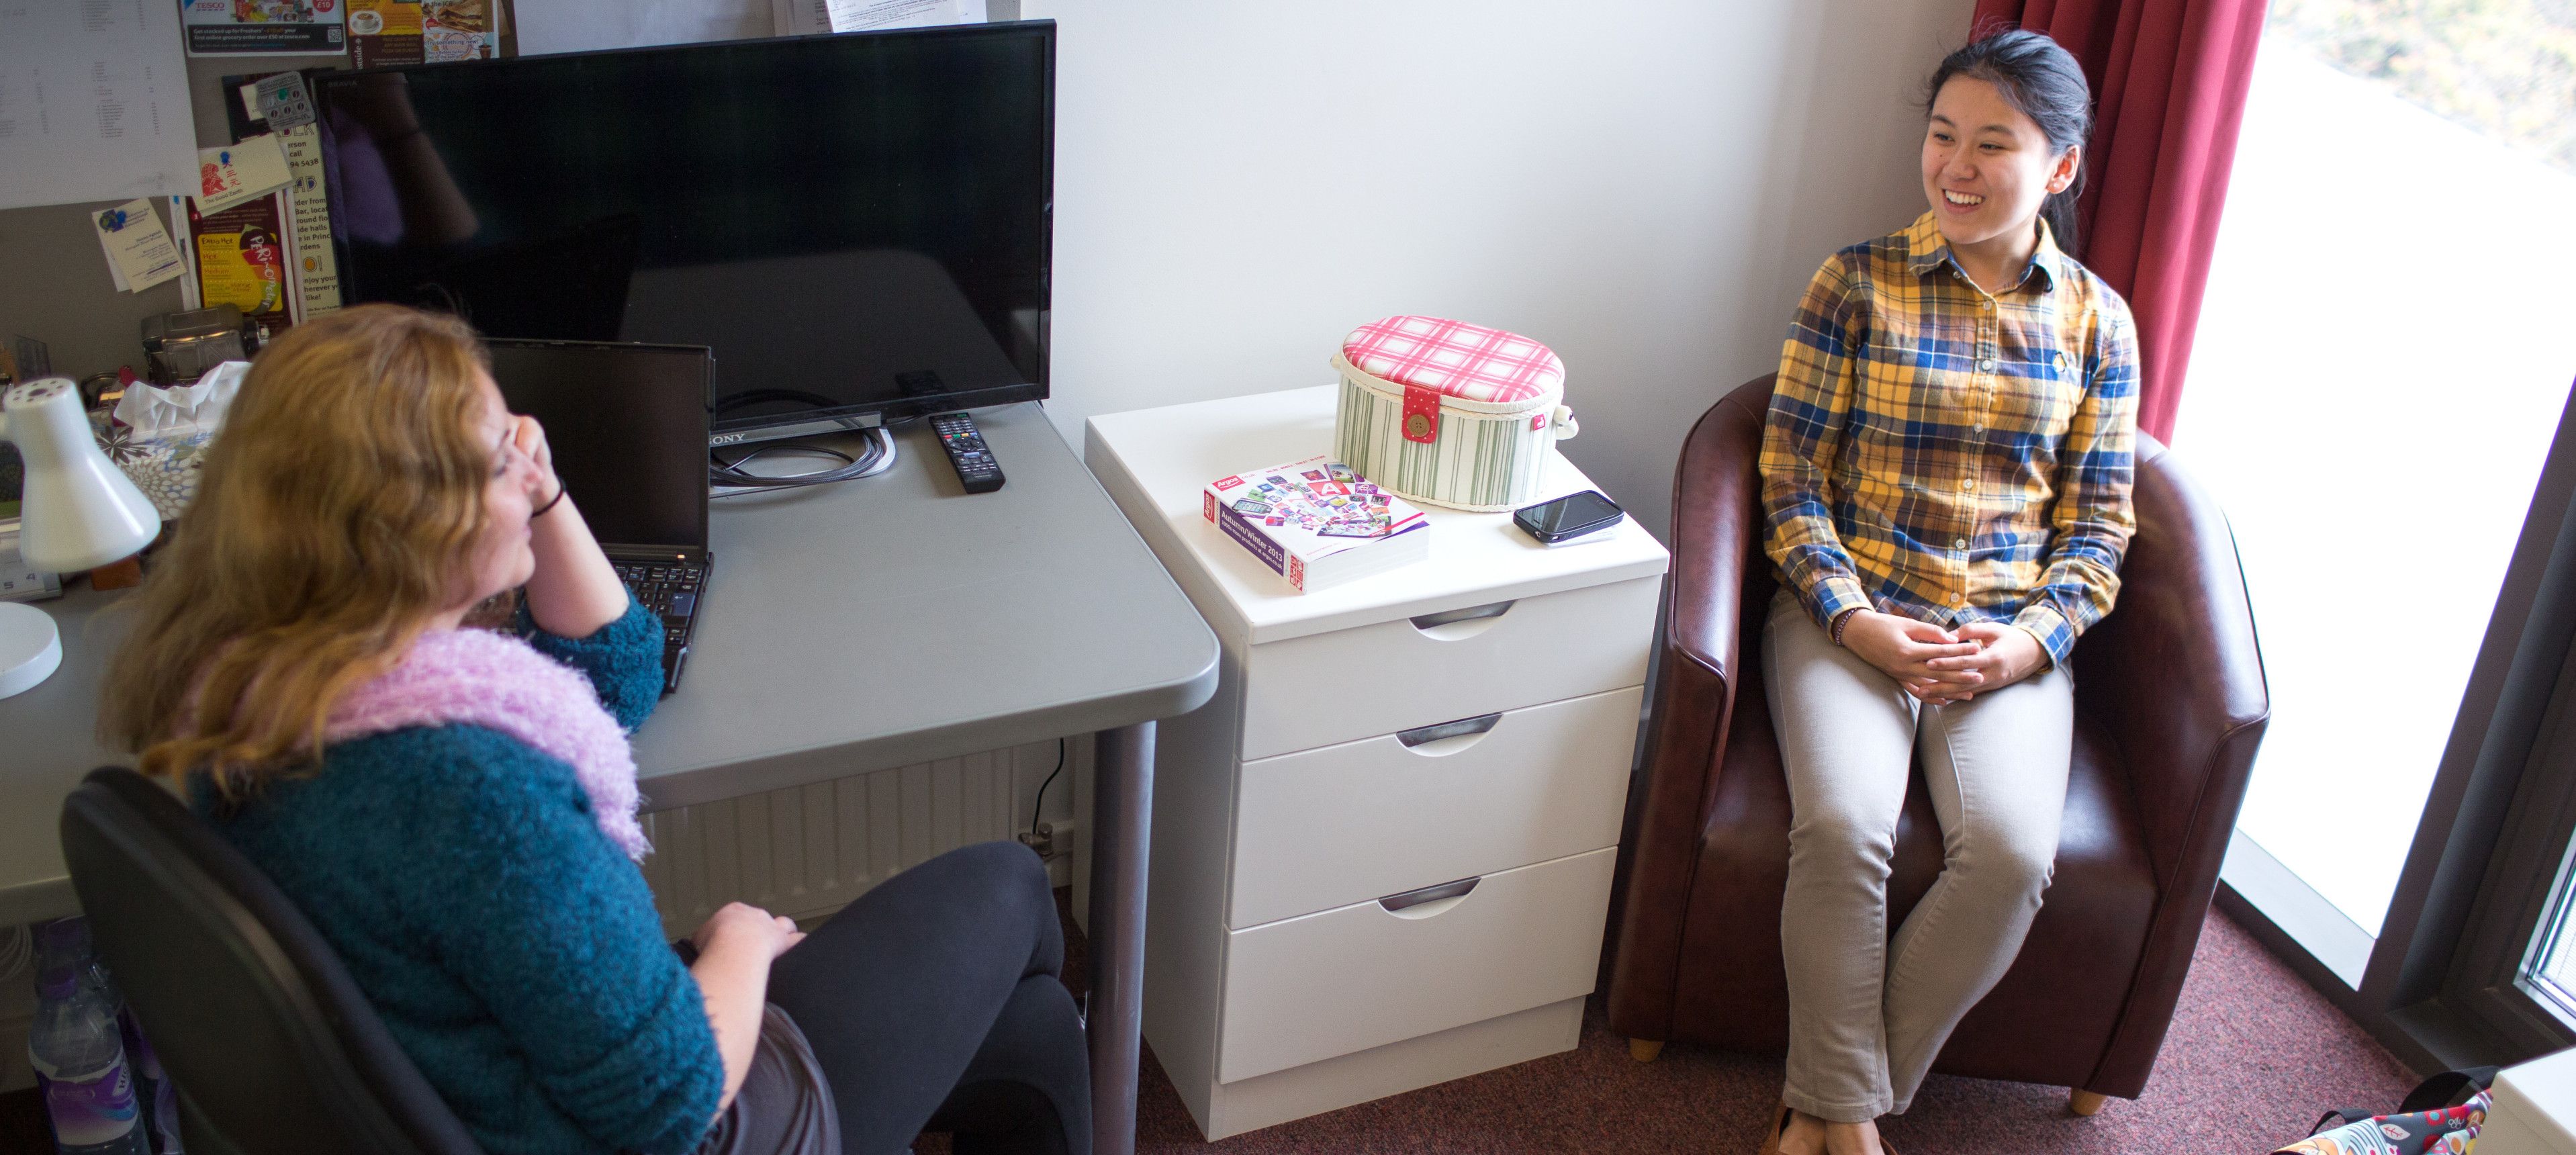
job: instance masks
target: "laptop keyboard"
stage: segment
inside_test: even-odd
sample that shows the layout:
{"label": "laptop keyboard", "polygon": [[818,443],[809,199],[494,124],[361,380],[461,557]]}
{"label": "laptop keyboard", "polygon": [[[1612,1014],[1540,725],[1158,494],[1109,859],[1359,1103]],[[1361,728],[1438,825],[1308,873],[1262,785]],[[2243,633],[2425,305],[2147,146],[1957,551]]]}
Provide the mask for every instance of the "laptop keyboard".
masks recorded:
{"label": "laptop keyboard", "polygon": [[693,613],[703,574],[701,567],[684,564],[652,564],[615,561],[614,568],[633,596],[667,619],[685,620]]}
{"label": "laptop keyboard", "polygon": [[613,561],[612,565],[632,596],[661,617],[665,636],[666,689],[677,684],[677,653],[689,639],[691,622],[706,572],[702,565]]}

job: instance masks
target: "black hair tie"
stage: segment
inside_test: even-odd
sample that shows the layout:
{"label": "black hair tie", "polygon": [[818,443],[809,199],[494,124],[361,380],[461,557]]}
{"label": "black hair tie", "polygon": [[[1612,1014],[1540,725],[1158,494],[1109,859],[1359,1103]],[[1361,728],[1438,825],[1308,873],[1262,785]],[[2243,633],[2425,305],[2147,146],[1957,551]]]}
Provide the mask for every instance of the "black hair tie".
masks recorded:
{"label": "black hair tie", "polygon": [[563,501],[568,492],[567,488],[563,486],[559,482],[557,494],[544,504],[531,511],[528,518],[532,521],[544,515]]}

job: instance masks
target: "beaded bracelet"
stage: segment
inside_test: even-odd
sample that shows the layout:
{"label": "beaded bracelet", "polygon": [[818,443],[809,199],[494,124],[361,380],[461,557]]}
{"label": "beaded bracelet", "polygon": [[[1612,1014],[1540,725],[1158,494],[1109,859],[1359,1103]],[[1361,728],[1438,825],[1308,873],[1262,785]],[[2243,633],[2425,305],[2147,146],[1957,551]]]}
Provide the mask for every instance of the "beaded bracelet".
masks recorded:
{"label": "beaded bracelet", "polygon": [[1856,607],[1844,611],[1834,619],[1830,630],[1831,640],[1838,647],[1842,647],[1845,628],[1860,610]]}

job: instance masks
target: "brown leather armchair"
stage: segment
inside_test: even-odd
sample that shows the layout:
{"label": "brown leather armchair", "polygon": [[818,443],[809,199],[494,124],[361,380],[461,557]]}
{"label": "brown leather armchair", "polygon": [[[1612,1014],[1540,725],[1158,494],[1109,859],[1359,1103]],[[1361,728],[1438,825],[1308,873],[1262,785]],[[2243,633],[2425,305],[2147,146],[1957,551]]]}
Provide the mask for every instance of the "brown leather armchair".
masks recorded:
{"label": "brown leather armchair", "polygon": [[[2078,716],[2065,816],[2053,882],[2015,965],[1954,1032],[1933,1068],[1944,1073],[2070,1086],[2074,1110],[2089,1115],[2109,1096],[2136,1098],[2144,1088],[2183,984],[2268,713],[2267,685],[2233,539],[2221,512],[2157,441],[2138,437],[2134,534],[2115,611],[2083,635],[2074,652]],[[1789,800],[1761,679],[1761,623],[1776,582],[1760,543],[1762,521],[1756,463],[1773,377],[1739,387],[1705,414],[1686,441],[1677,473],[1670,581],[1646,763],[1629,804],[1608,989],[1609,1024],[1646,1061],[1669,1039],[1761,1052],[1787,1046],[1786,986],[1779,933],[1789,850]],[[1901,817],[1889,894],[1892,927],[1928,890],[1942,863],[1938,825],[1918,774]]]}

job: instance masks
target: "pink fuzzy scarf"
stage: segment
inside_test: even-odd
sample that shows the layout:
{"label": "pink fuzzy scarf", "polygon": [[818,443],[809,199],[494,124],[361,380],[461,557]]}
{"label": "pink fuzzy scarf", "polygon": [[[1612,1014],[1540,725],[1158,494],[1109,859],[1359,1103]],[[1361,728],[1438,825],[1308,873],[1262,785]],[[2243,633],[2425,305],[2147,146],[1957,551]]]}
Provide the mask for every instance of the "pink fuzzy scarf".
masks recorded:
{"label": "pink fuzzy scarf", "polygon": [[325,723],[324,743],[409,728],[465,722],[495,730],[569,764],[590,800],[600,830],[631,857],[640,861],[651,849],[636,817],[640,802],[636,768],[626,736],[582,674],[543,655],[516,637],[471,628],[433,631],[421,635],[394,668],[341,697]]}

